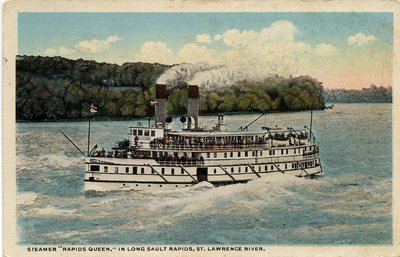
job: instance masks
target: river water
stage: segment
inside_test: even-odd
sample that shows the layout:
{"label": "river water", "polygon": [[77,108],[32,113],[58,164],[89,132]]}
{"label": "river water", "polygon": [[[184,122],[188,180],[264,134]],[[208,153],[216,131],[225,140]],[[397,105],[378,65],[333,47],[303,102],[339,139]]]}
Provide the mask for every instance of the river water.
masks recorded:
{"label": "river water", "polygon": [[[317,180],[302,179],[289,175],[279,174],[242,184],[213,188],[205,182],[194,187],[169,191],[151,192],[124,191],[83,193],[83,159],[79,152],[62,136],[61,131],[65,132],[82,148],[86,151],[88,122],[50,122],[17,124],[17,213],[18,241],[19,245],[36,244],[118,244],[141,245],[175,244],[179,245],[202,244],[250,244],[255,245],[278,244],[311,244],[315,245],[350,244],[387,244],[392,242],[392,143],[391,104],[336,104],[334,109],[314,112],[313,129],[319,146],[325,176]],[[139,122],[147,124],[146,120],[128,121],[92,121],[92,142],[109,150],[116,141],[127,137],[128,127]],[[300,128],[309,124],[310,112],[268,114],[252,125],[248,130],[255,130],[265,125]],[[256,118],[258,114],[245,115],[225,115],[228,129],[235,130]],[[201,117],[201,124],[211,127],[216,123],[216,116]]]}

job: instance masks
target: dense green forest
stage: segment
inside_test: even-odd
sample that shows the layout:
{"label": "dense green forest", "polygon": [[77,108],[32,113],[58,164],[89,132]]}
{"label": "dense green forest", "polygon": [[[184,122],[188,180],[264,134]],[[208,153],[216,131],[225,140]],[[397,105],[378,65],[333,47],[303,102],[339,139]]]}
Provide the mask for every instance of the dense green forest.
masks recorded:
{"label": "dense green forest", "polygon": [[[137,63],[127,63],[120,65],[83,60],[71,60],[59,57],[21,56],[17,56],[16,79],[16,110],[17,120],[42,120],[86,118],[89,114],[89,107],[91,103],[97,104],[98,108],[97,116],[113,118],[134,117],[143,117],[148,115],[148,101],[155,98],[155,85],[157,78],[172,66],[159,64]],[[322,83],[308,76],[289,78],[275,76],[258,82],[248,81],[241,81],[228,88],[224,87],[211,91],[201,91],[201,114],[221,112],[278,111],[316,109],[322,109],[324,105],[323,90]],[[176,115],[185,113],[188,93],[186,87],[180,87],[169,91],[168,111]],[[149,111],[153,114],[153,110]]]}
{"label": "dense green forest", "polygon": [[364,88],[360,90],[348,89],[350,90],[342,89],[328,89],[324,91],[324,97],[326,102],[333,103],[392,103],[392,88],[388,87],[386,88],[382,86],[379,87],[371,84],[369,88]]}

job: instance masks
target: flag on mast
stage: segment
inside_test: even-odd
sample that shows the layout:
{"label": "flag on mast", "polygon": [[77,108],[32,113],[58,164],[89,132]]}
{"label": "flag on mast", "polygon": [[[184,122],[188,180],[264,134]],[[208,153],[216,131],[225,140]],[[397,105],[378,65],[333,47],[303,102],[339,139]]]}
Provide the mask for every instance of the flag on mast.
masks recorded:
{"label": "flag on mast", "polygon": [[93,113],[97,113],[97,107],[93,102],[90,106],[90,112]]}

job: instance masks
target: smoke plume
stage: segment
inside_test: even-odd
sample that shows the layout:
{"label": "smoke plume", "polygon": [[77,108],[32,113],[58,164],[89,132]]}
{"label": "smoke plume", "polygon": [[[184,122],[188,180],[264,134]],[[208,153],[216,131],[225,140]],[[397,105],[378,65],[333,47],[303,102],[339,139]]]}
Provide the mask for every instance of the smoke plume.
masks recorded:
{"label": "smoke plume", "polygon": [[158,84],[166,84],[169,89],[176,87],[181,82],[185,82],[191,85],[198,85],[203,90],[212,90],[218,88],[231,86],[240,81],[246,80],[249,81],[261,81],[276,74],[287,76],[293,74],[293,70],[286,60],[272,61],[252,59],[245,62],[230,62],[230,64],[216,64],[212,65],[204,63],[200,63],[194,64],[186,63],[175,66],[166,71],[157,81]]}

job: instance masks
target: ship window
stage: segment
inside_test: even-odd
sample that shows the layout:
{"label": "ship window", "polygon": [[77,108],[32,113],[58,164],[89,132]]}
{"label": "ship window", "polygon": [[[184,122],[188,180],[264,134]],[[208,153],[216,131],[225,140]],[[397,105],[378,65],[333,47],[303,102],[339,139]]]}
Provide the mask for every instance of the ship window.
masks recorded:
{"label": "ship window", "polygon": [[241,170],[241,167],[238,167],[238,171],[240,174]]}
{"label": "ship window", "polygon": [[268,171],[268,167],[269,166],[265,165],[265,171]]}
{"label": "ship window", "polygon": [[235,168],[231,167],[231,173],[234,173],[234,169]]}
{"label": "ship window", "polygon": [[141,171],[141,173],[144,174],[144,168],[142,166]]}
{"label": "ship window", "polygon": [[257,152],[253,151],[252,156],[255,156],[255,153]]}
{"label": "ship window", "polygon": [[270,150],[269,153],[269,155],[272,155],[272,150]]}
{"label": "ship window", "polygon": [[261,171],[261,167],[260,165],[258,171],[260,172]]}
{"label": "ship window", "polygon": [[137,135],[137,130],[136,129],[132,130],[133,134],[132,132],[133,135]]}
{"label": "ship window", "polygon": [[115,167],[115,173],[118,173],[118,167]]}
{"label": "ship window", "polygon": [[246,150],[245,152],[245,157],[249,156],[248,155],[248,152]]}
{"label": "ship window", "polygon": [[248,167],[245,167],[245,172],[248,172]]}
{"label": "ship window", "polygon": [[98,165],[90,165],[90,171],[100,171],[100,166]]}
{"label": "ship window", "polygon": [[185,173],[183,168],[181,168],[181,174],[184,174]]}
{"label": "ship window", "polygon": [[240,157],[241,153],[242,152],[238,152],[238,157]]}
{"label": "ship window", "polygon": [[143,130],[138,130],[138,136],[142,136],[143,134]]}
{"label": "ship window", "polygon": [[210,153],[207,153],[207,158],[210,158]]}
{"label": "ship window", "polygon": [[230,157],[233,157],[233,152],[231,152],[230,155]]}
{"label": "ship window", "polygon": [[137,174],[137,167],[133,167],[133,174]]}
{"label": "ship window", "polygon": [[284,154],[284,150],[282,149],[281,151],[281,155],[283,155]]}
{"label": "ship window", "polygon": [[224,158],[227,158],[227,153],[225,151],[224,156]]}
{"label": "ship window", "polygon": [[296,148],[294,148],[294,154],[296,154]]}
{"label": "ship window", "polygon": [[171,169],[171,174],[174,175],[174,168]]}
{"label": "ship window", "polygon": [[296,167],[293,166],[295,166],[293,162],[292,164],[292,169]]}
{"label": "ship window", "polygon": [[217,158],[217,153],[214,153],[214,158]]}
{"label": "ship window", "polygon": [[289,152],[288,148],[287,150],[286,148],[286,154],[290,153]]}
{"label": "ship window", "polygon": [[263,151],[261,151],[259,153],[261,157],[263,155]]}
{"label": "ship window", "polygon": [[104,166],[104,172],[108,172],[108,166]]}
{"label": "ship window", "polygon": [[285,164],[285,169],[287,169],[287,164]]}
{"label": "ship window", "polygon": [[145,130],[144,132],[144,136],[149,136],[149,130]]}
{"label": "ship window", "polygon": [[154,137],[155,135],[155,131],[153,130],[151,130],[151,136]]}
{"label": "ship window", "polygon": [[215,168],[214,169],[214,174],[218,173],[217,172]]}
{"label": "ship window", "polygon": [[161,171],[162,174],[165,174],[165,168],[162,168]]}
{"label": "ship window", "polygon": [[272,164],[271,167],[271,171],[274,170],[274,166]]}
{"label": "ship window", "polygon": [[126,173],[129,173],[129,167],[126,167],[125,171],[126,169]]}
{"label": "ship window", "polygon": [[154,174],[155,173],[153,168],[152,170],[151,168],[151,174]]}

